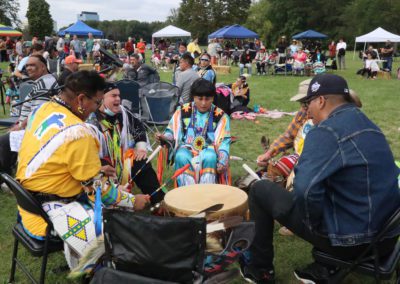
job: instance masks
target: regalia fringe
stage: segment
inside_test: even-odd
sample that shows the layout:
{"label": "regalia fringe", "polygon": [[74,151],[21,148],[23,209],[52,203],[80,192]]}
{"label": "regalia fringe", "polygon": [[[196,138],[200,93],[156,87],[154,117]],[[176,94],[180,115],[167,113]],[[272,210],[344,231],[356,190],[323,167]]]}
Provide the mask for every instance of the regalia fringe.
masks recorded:
{"label": "regalia fringe", "polygon": [[29,162],[25,173],[25,177],[28,178],[32,176],[39,168],[39,167],[49,159],[59,147],[66,143],[86,137],[91,136],[96,138],[91,130],[90,130],[83,124],[74,124],[63,129],[50,138],[45,145],[41,147],[41,148]]}

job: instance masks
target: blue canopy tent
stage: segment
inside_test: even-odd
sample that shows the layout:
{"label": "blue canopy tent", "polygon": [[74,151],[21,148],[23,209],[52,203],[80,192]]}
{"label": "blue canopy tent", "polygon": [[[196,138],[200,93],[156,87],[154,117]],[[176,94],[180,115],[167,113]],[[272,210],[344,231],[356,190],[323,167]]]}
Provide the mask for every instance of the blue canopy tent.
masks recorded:
{"label": "blue canopy tent", "polygon": [[223,26],[225,27],[221,28],[214,32],[209,35],[208,36],[209,39],[211,39],[215,38],[215,35],[230,27],[231,26]]}
{"label": "blue canopy tent", "polygon": [[295,39],[324,39],[328,38],[328,36],[324,34],[317,32],[313,30],[308,30],[303,32],[302,32],[293,36],[292,38]]}
{"label": "blue canopy tent", "polygon": [[87,36],[89,32],[93,34],[93,36],[101,37],[103,36],[103,32],[99,30],[92,28],[83,22],[81,21],[77,21],[76,23],[66,29],[58,31],[58,35],[63,36],[66,34],[81,36]]}
{"label": "blue canopy tent", "polygon": [[240,25],[236,24],[235,25],[229,26],[224,27],[209,35],[208,37],[209,39],[214,38],[218,38],[233,39],[231,38],[240,39],[255,38],[259,38],[258,34]]}

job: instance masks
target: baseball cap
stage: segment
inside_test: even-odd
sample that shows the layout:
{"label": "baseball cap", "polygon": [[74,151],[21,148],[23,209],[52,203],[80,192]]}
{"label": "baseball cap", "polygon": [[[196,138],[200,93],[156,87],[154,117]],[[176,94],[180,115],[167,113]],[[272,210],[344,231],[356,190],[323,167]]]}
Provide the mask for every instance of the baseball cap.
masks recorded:
{"label": "baseball cap", "polygon": [[65,60],[65,64],[80,63],[78,64],[82,63],[82,60],[78,59],[73,55],[70,55],[66,57]]}
{"label": "baseball cap", "polygon": [[311,81],[308,88],[306,96],[296,101],[305,101],[312,97],[326,95],[338,95],[349,96],[349,90],[348,85],[346,81],[343,77],[337,75],[331,74],[319,74],[314,77]]}
{"label": "baseball cap", "polygon": [[298,101],[306,97],[308,88],[311,81],[311,79],[307,79],[299,83],[298,92],[297,94],[290,99],[290,101]]}

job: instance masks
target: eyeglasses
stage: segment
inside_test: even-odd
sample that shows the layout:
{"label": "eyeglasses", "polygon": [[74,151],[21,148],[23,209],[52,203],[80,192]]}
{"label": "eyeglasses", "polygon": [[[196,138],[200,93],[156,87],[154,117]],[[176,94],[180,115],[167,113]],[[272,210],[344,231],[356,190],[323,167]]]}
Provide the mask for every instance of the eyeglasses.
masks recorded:
{"label": "eyeglasses", "polygon": [[99,100],[94,99],[96,98],[90,97],[88,95],[84,94],[87,98],[95,102],[98,107],[100,107],[102,105],[103,101],[103,99]]}
{"label": "eyeglasses", "polygon": [[314,97],[313,97],[305,101],[301,102],[301,106],[305,109],[309,109],[308,108],[311,102],[319,97],[320,96],[316,96]]}
{"label": "eyeglasses", "polygon": [[301,105],[304,109],[308,109],[309,106],[312,101],[320,97],[322,97],[326,100],[329,98],[325,96],[315,96],[313,97],[312,97],[309,99],[301,103]]}
{"label": "eyeglasses", "polygon": [[200,61],[209,61],[209,59],[207,58],[201,58]]}

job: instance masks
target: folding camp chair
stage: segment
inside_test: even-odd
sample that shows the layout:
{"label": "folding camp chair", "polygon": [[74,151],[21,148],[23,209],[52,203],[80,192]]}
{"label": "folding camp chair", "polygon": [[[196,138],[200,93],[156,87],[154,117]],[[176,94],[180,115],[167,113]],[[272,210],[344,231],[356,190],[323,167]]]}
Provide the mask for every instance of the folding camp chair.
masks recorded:
{"label": "folding camp chair", "polygon": [[292,74],[292,64],[288,63],[285,63],[281,64],[275,64],[274,66],[274,70],[273,75],[285,74],[284,75],[286,76],[288,74]]}
{"label": "folding camp chair", "polygon": [[[31,237],[25,230],[20,222],[17,222],[12,231],[15,240],[14,245],[9,283],[14,282],[16,267],[18,265],[24,273],[31,281],[33,283],[44,283],[48,256],[51,253],[63,250],[63,241],[50,235],[53,228],[53,224],[43,209],[40,203],[25,189],[14,179],[7,174],[1,174],[1,178],[13,192],[17,200],[18,206],[31,213],[38,215],[44,219],[47,223],[46,235],[43,241]],[[42,257],[42,262],[40,270],[40,277],[39,281],[35,280],[33,276],[17,256],[19,243],[21,243],[29,252],[33,257]]]}
{"label": "folding camp chair", "polygon": [[400,256],[400,242],[397,243],[391,254],[384,257],[380,257],[378,247],[379,242],[385,239],[387,233],[389,233],[400,226],[400,209],[398,209],[388,220],[377,235],[370,244],[359,256],[355,256],[355,260],[343,260],[339,258],[313,248],[313,256],[315,260],[321,263],[334,266],[341,268],[337,273],[331,276],[328,283],[341,283],[348,274],[353,271],[374,277],[377,283],[379,283],[381,279],[387,280],[391,278],[395,270],[396,272],[396,282],[392,283],[400,283],[400,268],[399,264]]}
{"label": "folding camp chair", "polygon": [[328,70],[337,70],[336,59],[334,59],[328,58],[326,61],[325,65],[325,69]]}
{"label": "folding camp chair", "polygon": [[[20,101],[24,101],[26,97],[31,91],[32,90],[34,81],[30,80],[24,82],[19,85],[19,95],[20,95],[19,99]],[[0,119],[0,127],[8,128],[12,126],[17,122],[18,118],[19,117],[12,117],[8,118]],[[21,106],[18,106],[18,112],[19,114],[21,110]]]}
{"label": "folding camp chair", "polygon": [[49,72],[49,73],[53,74],[57,79],[58,77],[61,72],[61,61],[58,59],[54,59],[48,58],[47,61],[47,65]]}
{"label": "folding camp chair", "polygon": [[[206,252],[206,233],[208,229],[205,218],[177,217],[162,217],[124,211],[116,209],[103,209],[105,255],[103,264],[106,268],[97,269],[91,284],[110,283],[147,283],[157,284],[180,283],[231,283],[232,279],[226,279],[226,273],[225,268],[238,258],[252,243],[255,231],[255,224],[251,222],[244,222],[232,227],[225,248],[222,253],[216,255]],[[216,261],[215,266],[211,266],[213,257]]]}
{"label": "folding camp chair", "polygon": [[[206,220],[202,218],[187,218],[161,217],[110,209],[103,209],[105,252],[105,265],[112,263],[115,270],[112,274],[121,274],[117,272],[126,272],[119,279],[124,275],[133,280],[135,276],[136,283],[168,283],[172,282],[187,283],[193,283],[193,272],[200,274],[203,270],[206,242]],[[101,281],[93,283],[111,283]],[[127,283],[126,280],[120,283]]]}
{"label": "folding camp chair", "polygon": [[132,112],[140,115],[140,106],[139,91],[140,87],[138,83],[136,81],[124,79],[123,80],[117,81],[116,84],[120,92],[120,96],[122,104],[126,107]]}
{"label": "folding camp chair", "polygon": [[179,88],[169,83],[163,82],[158,82],[156,83],[148,84],[139,90],[140,104],[142,108],[141,117],[142,120],[150,131],[154,133],[154,130],[149,126],[152,125],[155,127],[155,131],[159,132],[157,125],[166,126],[174,113],[178,105],[179,99]]}

